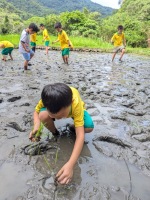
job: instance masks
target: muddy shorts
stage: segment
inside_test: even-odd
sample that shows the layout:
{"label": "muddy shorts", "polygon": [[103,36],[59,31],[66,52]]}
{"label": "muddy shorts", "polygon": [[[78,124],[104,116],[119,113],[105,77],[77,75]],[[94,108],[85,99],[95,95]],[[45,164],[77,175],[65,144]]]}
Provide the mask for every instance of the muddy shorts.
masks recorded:
{"label": "muddy shorts", "polygon": [[[92,119],[89,113],[85,110],[84,111],[84,128],[94,128],[94,124]],[[45,111],[46,111],[48,110],[44,107],[40,109],[40,112]],[[56,120],[54,119],[53,119],[54,121]]]}
{"label": "muddy shorts", "polygon": [[62,56],[69,55],[70,49],[68,48],[64,48],[62,51]]}
{"label": "muddy shorts", "polygon": [[122,45],[120,46],[115,47],[113,51],[115,52],[113,53],[117,53],[120,52],[124,49],[126,48]]}
{"label": "muddy shorts", "polygon": [[30,42],[30,45],[33,47],[37,46],[36,45],[36,43],[34,42]]}
{"label": "muddy shorts", "polygon": [[30,52],[22,53],[23,56],[25,60],[29,61],[31,57],[31,55],[34,55],[34,53],[31,49]]}
{"label": "muddy shorts", "polygon": [[14,48],[12,47],[7,47],[9,48],[4,48],[1,53],[3,54],[1,55],[6,55],[11,54]]}
{"label": "muddy shorts", "polygon": [[48,47],[50,43],[50,41],[45,41],[45,46],[47,46]]}

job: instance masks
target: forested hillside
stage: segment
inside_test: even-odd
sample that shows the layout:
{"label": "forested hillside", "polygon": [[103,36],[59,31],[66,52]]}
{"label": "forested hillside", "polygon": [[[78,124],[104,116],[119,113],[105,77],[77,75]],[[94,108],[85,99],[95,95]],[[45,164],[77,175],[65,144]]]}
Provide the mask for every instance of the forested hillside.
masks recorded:
{"label": "forested hillside", "polygon": [[100,12],[103,16],[106,16],[112,14],[113,10],[112,8],[104,7],[96,3],[94,3],[90,0],[5,0],[5,2],[11,3],[11,5],[15,6],[15,8],[19,10],[31,14],[29,15],[40,16],[45,16],[49,14],[55,13],[59,13],[67,11],[80,10],[81,10],[85,7],[91,11],[96,11]]}
{"label": "forested hillside", "polygon": [[106,16],[112,14],[113,9],[111,8],[102,6],[96,3],[94,3],[90,0],[36,0],[42,5],[52,9],[56,11],[55,12],[59,13],[67,11],[80,10],[80,11],[85,7],[90,11],[94,12],[95,11],[100,12],[102,16]]}

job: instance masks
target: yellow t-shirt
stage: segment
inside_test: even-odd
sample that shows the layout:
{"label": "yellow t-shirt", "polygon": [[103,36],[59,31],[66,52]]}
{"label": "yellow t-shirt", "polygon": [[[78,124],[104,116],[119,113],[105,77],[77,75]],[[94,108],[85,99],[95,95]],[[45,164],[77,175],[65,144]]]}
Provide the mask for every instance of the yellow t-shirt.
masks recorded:
{"label": "yellow t-shirt", "polygon": [[30,37],[30,42],[32,42],[36,43],[36,41],[37,33],[33,33],[35,34],[31,34]]}
{"label": "yellow t-shirt", "polygon": [[0,45],[3,44],[4,46],[4,48],[14,47],[14,46],[11,42],[7,41],[0,41]]}
{"label": "yellow t-shirt", "polygon": [[63,30],[59,33],[58,34],[58,40],[60,41],[60,45],[62,50],[66,48],[69,48],[68,42],[69,40],[72,48],[73,46],[71,42],[68,37],[68,36],[64,30]]}
{"label": "yellow t-shirt", "polygon": [[125,38],[125,37],[124,33],[118,34],[119,33],[115,33],[111,39],[112,42],[114,42],[114,46],[117,47],[118,46],[122,46],[123,45],[123,41]]}
{"label": "yellow t-shirt", "polygon": [[50,39],[50,37],[46,28],[43,30],[43,37],[44,41],[49,41]]}
{"label": "yellow t-shirt", "polygon": [[[84,115],[85,105],[81,98],[79,93],[78,90],[72,87],[70,87],[72,91],[73,96],[72,97],[71,111],[68,116],[67,118],[73,117],[71,118],[73,118],[75,127],[79,127],[84,125]],[[37,113],[39,113],[41,108],[45,107],[44,106],[42,100],[40,100],[36,106],[35,109]]]}

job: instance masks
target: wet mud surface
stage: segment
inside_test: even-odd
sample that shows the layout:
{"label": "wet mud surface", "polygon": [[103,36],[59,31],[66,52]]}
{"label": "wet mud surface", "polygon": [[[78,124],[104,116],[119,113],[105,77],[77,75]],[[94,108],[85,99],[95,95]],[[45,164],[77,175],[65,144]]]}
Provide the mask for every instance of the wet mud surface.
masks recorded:
{"label": "wet mud surface", "polygon": [[[0,181],[0,199],[5,200],[104,200],[150,200],[150,90],[150,58],[132,55],[124,55],[124,63],[119,63],[117,57],[115,63],[111,63],[111,54],[93,53],[71,52],[69,67],[62,63],[60,52],[56,51],[50,51],[48,58],[43,50],[37,50],[36,54],[31,63],[30,70],[23,72],[23,59],[21,55],[18,55],[18,51],[14,49],[14,61],[1,62],[0,65]],[[32,143],[28,139],[28,135],[33,126],[32,115],[35,105],[39,101],[42,88],[47,84],[55,82],[63,82],[74,87],[78,88],[90,114],[92,115],[95,125],[94,132],[85,136],[86,141],[82,153],[74,170],[74,176],[72,182],[66,186],[55,186],[54,181],[55,175],[60,168],[68,159],[72,151],[75,139],[74,136],[64,136],[55,141],[49,143],[49,148],[43,153],[33,156],[25,154],[22,148]],[[72,123],[72,120],[57,120],[56,125],[60,130],[65,129],[66,122]],[[45,141],[48,131],[44,128],[44,133],[41,141]]]}

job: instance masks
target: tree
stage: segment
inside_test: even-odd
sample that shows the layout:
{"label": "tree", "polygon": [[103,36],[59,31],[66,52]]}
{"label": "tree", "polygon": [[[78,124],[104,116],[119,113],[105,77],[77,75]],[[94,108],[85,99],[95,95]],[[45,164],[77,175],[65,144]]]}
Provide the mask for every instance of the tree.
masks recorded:
{"label": "tree", "polygon": [[12,28],[12,27],[9,21],[8,16],[5,16],[4,22],[2,26],[1,25],[1,30],[3,34],[7,34],[10,33],[10,32]]}

